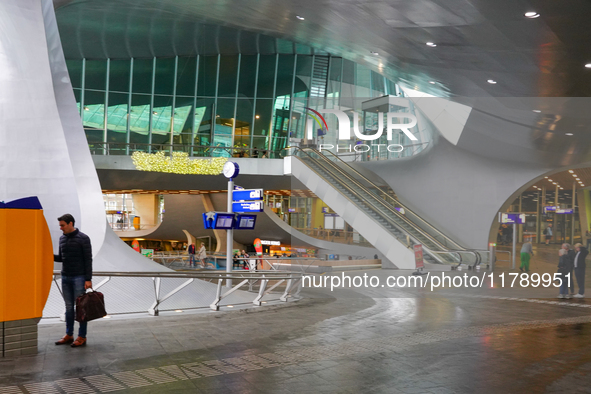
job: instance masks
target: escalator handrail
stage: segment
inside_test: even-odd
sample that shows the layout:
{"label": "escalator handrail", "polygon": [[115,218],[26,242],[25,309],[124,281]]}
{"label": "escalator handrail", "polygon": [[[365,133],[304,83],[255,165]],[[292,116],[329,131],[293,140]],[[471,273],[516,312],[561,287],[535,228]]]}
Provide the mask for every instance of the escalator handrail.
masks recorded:
{"label": "escalator handrail", "polygon": [[[368,190],[356,180],[348,176],[346,177],[361,189],[370,195],[392,214],[393,214],[408,225],[415,229],[420,234],[425,237],[445,251],[450,248],[444,245],[430,234],[426,233],[419,227],[399,212],[379,199],[376,195]],[[316,161],[316,159],[312,158],[309,153],[299,148],[297,149],[312,159]],[[394,225],[406,234],[408,232],[401,228],[397,223],[393,222]],[[346,175],[343,171],[336,166],[330,166],[336,168],[339,173]],[[316,155],[323,156],[322,154],[312,149],[311,149]],[[329,163],[333,164],[327,157],[323,158]],[[356,194],[358,193],[345,185],[343,185]],[[321,165],[325,170],[327,169]],[[327,170],[330,174],[332,172]]]}
{"label": "escalator handrail", "polygon": [[[453,244],[459,249],[463,249],[463,247],[453,240],[448,237],[438,229],[429,223],[420,216],[406,206],[398,200],[384,192],[381,188],[370,180],[366,179],[369,184],[379,190],[384,197],[384,199],[390,199],[396,204],[403,208],[419,219],[420,221],[428,226],[435,231],[444,238]],[[348,167],[361,177],[365,177],[358,170],[353,167],[349,165],[339,157],[332,152],[328,151],[332,156]],[[316,150],[311,148],[307,148],[315,151],[319,154],[323,154]],[[354,180],[344,172],[342,173],[350,178],[348,179]],[[330,162],[330,160],[326,159]]]}
{"label": "escalator handrail", "polygon": [[[372,201],[363,201],[371,206],[374,210],[382,215],[382,217],[397,228],[416,244],[423,244],[425,249],[431,256],[437,260],[439,260],[438,256],[431,254],[431,249],[424,245],[425,244],[407,231],[399,226],[396,222],[391,220],[388,216],[384,216],[382,212],[383,206],[381,208],[376,206]],[[415,225],[411,226],[418,232],[429,239],[434,243],[441,246],[444,250],[448,248],[442,245],[437,241],[432,239],[430,235],[424,233],[421,229],[417,229]],[[302,160],[302,163],[317,175],[323,179],[325,178],[315,170],[309,166]],[[318,163],[319,162],[308,153],[298,149],[313,161]],[[407,244],[394,234],[390,232],[388,233],[404,245]],[[349,191],[357,195],[356,191],[345,185],[344,185]],[[341,194],[346,199],[354,205],[358,205],[346,196]],[[330,171],[326,170],[321,164],[318,165],[330,174]],[[399,211],[393,211],[398,215],[400,215]],[[407,246],[409,250],[413,247]],[[447,252],[443,250],[442,252]]]}
{"label": "escalator handrail", "polygon": [[[453,240],[447,236],[438,229],[429,223],[420,216],[399,201],[381,190],[382,189],[370,180],[366,179],[367,182],[381,192],[381,194],[385,196],[385,199],[389,199],[395,201],[393,202],[403,208],[419,219],[420,221],[428,226],[452,244],[459,249],[464,249],[463,247]],[[360,172],[353,167],[349,165],[344,161],[332,152],[328,151],[331,155],[350,168],[357,174],[362,177],[365,177]],[[315,149],[311,148],[306,148],[312,150],[316,152],[320,155],[327,156],[320,152]],[[347,175],[349,179],[354,180],[345,172],[341,172],[346,175]],[[327,158],[326,158],[329,162],[331,161]],[[364,188],[366,191],[368,190]]]}

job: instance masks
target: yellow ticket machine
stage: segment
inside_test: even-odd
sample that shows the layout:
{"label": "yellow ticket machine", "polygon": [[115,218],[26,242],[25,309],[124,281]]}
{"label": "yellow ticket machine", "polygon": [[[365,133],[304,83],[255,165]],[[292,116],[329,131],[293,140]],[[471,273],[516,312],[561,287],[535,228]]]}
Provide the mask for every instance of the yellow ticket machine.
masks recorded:
{"label": "yellow ticket machine", "polygon": [[5,203],[0,201],[0,357],[6,357],[37,353],[37,324],[40,319],[50,291],[53,269],[53,251],[50,233],[38,197],[29,197]]}

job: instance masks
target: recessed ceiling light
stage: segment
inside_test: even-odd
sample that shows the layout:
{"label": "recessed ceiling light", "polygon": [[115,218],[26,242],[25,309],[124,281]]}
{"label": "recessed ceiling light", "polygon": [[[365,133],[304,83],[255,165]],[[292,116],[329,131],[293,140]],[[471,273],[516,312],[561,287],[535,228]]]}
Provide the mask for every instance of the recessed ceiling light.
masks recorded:
{"label": "recessed ceiling light", "polygon": [[490,84],[494,84],[498,83],[494,80],[490,79],[486,81]]}
{"label": "recessed ceiling light", "polygon": [[573,133],[565,133],[565,135],[569,136],[573,136]]}
{"label": "recessed ceiling light", "polygon": [[255,115],[255,119],[259,119],[260,117],[260,115]]}
{"label": "recessed ceiling light", "polygon": [[525,17],[533,19],[533,18],[537,18],[541,15],[539,13],[532,11],[525,13]]}
{"label": "recessed ceiling light", "polygon": [[591,68],[591,63],[587,63],[589,64],[585,64],[586,69],[587,68]]}
{"label": "recessed ceiling light", "polygon": [[371,51],[370,53],[375,56],[379,55],[379,53],[374,51]]}
{"label": "recessed ceiling light", "polygon": [[436,47],[437,45],[435,43],[431,42],[426,42],[426,45],[432,47]]}
{"label": "recessed ceiling light", "polygon": [[301,16],[297,15],[296,18],[299,20],[305,20],[305,18]]}
{"label": "recessed ceiling light", "polygon": [[541,113],[541,110],[532,110],[532,111],[537,113]]}
{"label": "recessed ceiling light", "polygon": [[546,179],[548,179],[548,176],[545,176]]}
{"label": "recessed ceiling light", "polygon": [[569,170],[569,171],[571,174],[575,172],[573,170]]}
{"label": "recessed ceiling light", "polygon": [[435,84],[435,81],[429,81],[430,84]]}

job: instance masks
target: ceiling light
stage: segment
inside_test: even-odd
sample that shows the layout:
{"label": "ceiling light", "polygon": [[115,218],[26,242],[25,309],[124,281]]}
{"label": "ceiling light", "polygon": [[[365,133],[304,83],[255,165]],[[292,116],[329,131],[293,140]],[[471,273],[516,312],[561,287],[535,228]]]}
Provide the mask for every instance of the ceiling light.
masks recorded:
{"label": "ceiling light", "polygon": [[573,133],[565,133],[566,136],[573,136]]}
{"label": "ceiling light", "polygon": [[235,307],[232,305],[227,305],[227,307],[231,308]]}
{"label": "ceiling light", "polygon": [[432,47],[436,47],[437,45],[435,43],[431,42],[426,42],[426,45]]}
{"label": "ceiling light", "polygon": [[153,114],[156,115],[159,113],[155,111],[154,112],[153,110]]}
{"label": "ceiling light", "polygon": [[174,311],[178,313],[180,313],[184,311],[182,310],[177,309],[177,310]]}
{"label": "ceiling light", "polygon": [[552,179],[548,178],[549,183],[550,182],[553,182]]}
{"label": "ceiling light", "polygon": [[486,81],[490,84],[494,84],[498,83],[494,80],[490,79]]}
{"label": "ceiling light", "polygon": [[552,184],[557,185],[557,183],[556,182],[552,182]]}
{"label": "ceiling light", "polygon": [[546,179],[548,179],[548,176],[545,176]]}
{"label": "ceiling light", "polygon": [[435,82],[433,81],[429,81],[430,84],[435,84]]}
{"label": "ceiling light", "polygon": [[577,176],[577,175],[573,173],[572,176],[576,178]]}
{"label": "ceiling light", "polygon": [[586,185],[583,184],[581,184],[579,185],[584,187]]}
{"label": "ceiling light", "polygon": [[574,178],[578,181],[580,181],[580,178],[578,177]]}
{"label": "ceiling light", "polygon": [[569,170],[570,173],[574,173],[574,171],[573,170]]}
{"label": "ceiling light", "polygon": [[380,54],[378,52],[372,51],[370,53],[375,56],[378,56]]}
{"label": "ceiling light", "polygon": [[591,63],[587,63],[589,64],[585,64],[586,69],[587,68],[591,68]]}
{"label": "ceiling light", "polygon": [[297,15],[296,18],[299,20],[305,20],[305,18],[301,16]]}
{"label": "ceiling light", "polygon": [[259,119],[260,117],[260,115],[255,115],[255,119]]}
{"label": "ceiling light", "polygon": [[540,110],[531,110],[534,112],[539,113],[542,111]]}
{"label": "ceiling light", "polygon": [[89,111],[89,107],[85,106],[84,109],[85,111]]}
{"label": "ceiling light", "polygon": [[537,18],[541,15],[540,14],[534,11],[530,11],[525,13],[525,17],[530,18],[532,19]]}

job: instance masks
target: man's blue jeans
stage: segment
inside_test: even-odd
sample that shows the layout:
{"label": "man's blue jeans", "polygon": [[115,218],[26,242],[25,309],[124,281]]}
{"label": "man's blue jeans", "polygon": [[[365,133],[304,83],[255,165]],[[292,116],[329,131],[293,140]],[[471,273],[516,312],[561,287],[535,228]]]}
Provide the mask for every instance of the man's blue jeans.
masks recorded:
{"label": "man's blue jeans", "polygon": [[[86,292],[85,287],[85,276],[62,276],[62,290],[66,308],[66,334],[73,337],[75,314],[75,306],[77,297]],[[87,330],[87,322],[85,322],[80,324],[78,337],[86,338]]]}

